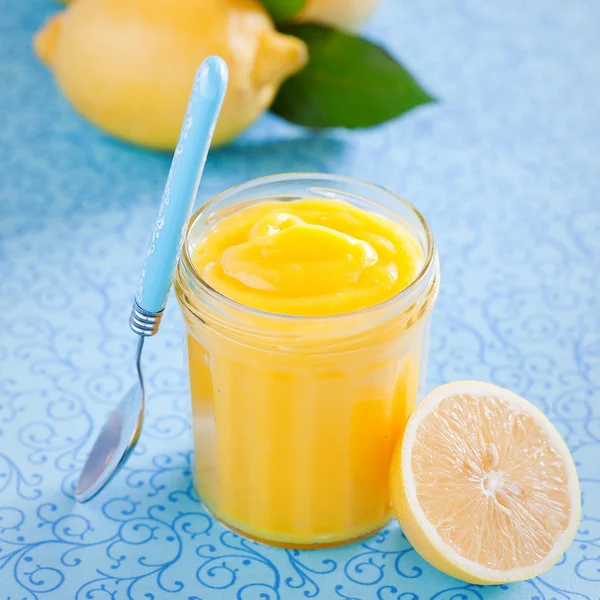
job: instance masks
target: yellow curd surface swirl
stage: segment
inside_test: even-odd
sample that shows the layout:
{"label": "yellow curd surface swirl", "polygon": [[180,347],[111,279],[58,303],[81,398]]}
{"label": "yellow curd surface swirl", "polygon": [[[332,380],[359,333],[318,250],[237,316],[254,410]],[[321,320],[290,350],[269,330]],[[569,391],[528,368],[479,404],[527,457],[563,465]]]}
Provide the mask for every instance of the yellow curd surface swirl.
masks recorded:
{"label": "yellow curd surface swirl", "polygon": [[293,201],[267,201],[252,205],[223,219],[200,239],[194,251],[193,262],[198,272],[205,281],[222,294],[247,306],[275,313],[302,316],[321,316],[339,314],[371,306],[387,299],[401,291],[413,281],[423,262],[421,252],[414,239],[402,225],[375,213],[366,211],[340,200],[305,199]]}

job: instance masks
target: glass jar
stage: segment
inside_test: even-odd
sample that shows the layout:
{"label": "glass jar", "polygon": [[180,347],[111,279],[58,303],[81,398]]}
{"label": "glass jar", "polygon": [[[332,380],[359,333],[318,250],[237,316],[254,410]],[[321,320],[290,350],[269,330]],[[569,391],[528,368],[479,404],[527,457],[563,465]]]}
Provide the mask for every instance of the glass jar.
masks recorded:
{"label": "glass jar", "polygon": [[[425,378],[429,316],[439,288],[439,264],[431,231],[422,216],[406,201],[381,187],[345,177],[320,174],[286,174],[253,180],[223,192],[204,205],[191,219],[175,279],[175,289],[186,322],[195,451],[195,485],[201,501],[223,524],[253,539],[290,547],[338,544],[364,537],[385,525],[391,516],[387,475],[392,451],[419,396]],[[351,313],[321,317],[302,317],[273,314],[244,306],[220,294],[203,281],[194,268],[191,258],[194,246],[203,233],[222,218],[249,204],[271,199],[298,199],[307,197],[341,199],[363,209],[379,213],[402,224],[414,237],[422,251],[423,265],[414,283],[389,300]]]}

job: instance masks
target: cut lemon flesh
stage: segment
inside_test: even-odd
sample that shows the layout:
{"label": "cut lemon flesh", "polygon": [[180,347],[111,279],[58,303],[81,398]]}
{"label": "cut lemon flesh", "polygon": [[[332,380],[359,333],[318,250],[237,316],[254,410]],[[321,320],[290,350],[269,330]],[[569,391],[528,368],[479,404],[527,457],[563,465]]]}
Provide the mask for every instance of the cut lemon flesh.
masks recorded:
{"label": "cut lemon flesh", "polygon": [[574,538],[581,513],[579,485],[573,460],[562,438],[544,414],[526,400],[500,387],[480,382],[455,382],[435,389],[417,408],[407,423],[404,436],[396,449],[391,468],[391,492],[394,510],[405,535],[418,553],[443,572],[472,583],[493,584],[522,580],[537,576],[555,564]]}

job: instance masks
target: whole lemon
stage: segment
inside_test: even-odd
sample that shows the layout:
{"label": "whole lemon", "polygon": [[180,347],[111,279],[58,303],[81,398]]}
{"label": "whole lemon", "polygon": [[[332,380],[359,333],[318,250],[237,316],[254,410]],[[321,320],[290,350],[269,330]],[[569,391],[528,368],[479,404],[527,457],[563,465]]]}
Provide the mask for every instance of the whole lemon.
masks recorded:
{"label": "whole lemon", "polygon": [[379,0],[307,0],[301,11],[295,16],[294,20],[299,22],[308,21],[313,21],[349,30],[355,30],[362,24],[375,8]]}
{"label": "whole lemon", "polygon": [[300,69],[308,61],[305,43],[296,38],[278,33],[258,0],[78,0],[56,15],[37,33],[34,44],[36,52],[54,73],[58,85],[76,109],[96,125],[118,137],[142,145],[162,149],[171,149],[175,147],[197,67],[207,56],[217,54],[227,62],[229,69],[229,85],[213,140],[214,145],[223,144],[246,128],[268,107],[283,80]]}

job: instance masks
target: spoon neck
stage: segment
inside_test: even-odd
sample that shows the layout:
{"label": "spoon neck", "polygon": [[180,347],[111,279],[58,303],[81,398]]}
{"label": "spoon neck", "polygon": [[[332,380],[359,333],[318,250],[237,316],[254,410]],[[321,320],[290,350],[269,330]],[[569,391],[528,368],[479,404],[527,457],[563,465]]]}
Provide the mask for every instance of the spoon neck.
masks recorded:
{"label": "spoon neck", "polygon": [[136,351],[136,368],[142,390],[143,390],[144,386],[142,371],[141,366],[141,357],[145,339],[146,336],[140,334]]}

